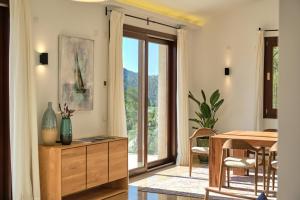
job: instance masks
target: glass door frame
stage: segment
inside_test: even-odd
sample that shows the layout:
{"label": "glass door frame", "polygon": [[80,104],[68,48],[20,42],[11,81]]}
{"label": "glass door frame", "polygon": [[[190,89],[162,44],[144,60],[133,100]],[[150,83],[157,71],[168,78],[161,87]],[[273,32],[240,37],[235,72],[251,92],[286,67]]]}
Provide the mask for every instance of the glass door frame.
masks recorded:
{"label": "glass door frame", "polygon": [[[177,154],[177,136],[176,119],[177,121],[176,112],[176,88],[177,84],[176,80],[177,72],[176,67],[177,60],[176,56],[177,36],[150,30],[136,27],[129,25],[124,24],[124,29],[123,36],[126,37],[141,40],[143,40],[145,45],[144,58],[144,64],[139,64],[139,77],[141,74],[141,83],[142,87],[139,89],[139,93],[142,94],[142,100],[139,106],[140,106],[141,112],[138,113],[139,117],[142,121],[138,125],[138,132],[142,132],[142,144],[144,145],[143,156],[144,166],[129,170],[129,175],[132,176],[147,172],[147,171],[160,166],[171,163],[175,163]],[[168,109],[168,151],[167,149],[168,154],[167,158],[155,161],[148,163],[148,113],[147,109],[148,101],[148,46],[149,42],[159,44],[168,45],[168,60],[167,73]],[[141,66],[144,66],[144,69],[140,69]]]}

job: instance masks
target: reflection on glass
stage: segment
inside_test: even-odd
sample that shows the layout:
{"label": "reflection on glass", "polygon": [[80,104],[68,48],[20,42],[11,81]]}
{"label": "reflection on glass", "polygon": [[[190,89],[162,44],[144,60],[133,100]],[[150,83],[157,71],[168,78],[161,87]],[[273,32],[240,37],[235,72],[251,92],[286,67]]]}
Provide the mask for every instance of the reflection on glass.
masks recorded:
{"label": "reflection on glass", "polygon": [[167,118],[168,120],[167,111],[167,70],[168,46],[166,45],[154,43],[150,42],[148,50],[148,114],[148,162],[159,160],[167,157],[168,144],[167,131]]}
{"label": "reflection on glass", "polygon": [[279,71],[279,48],[278,46],[273,48],[273,79],[272,88],[273,100],[272,105],[273,109],[277,109],[278,103],[277,99],[278,97],[278,89]]}

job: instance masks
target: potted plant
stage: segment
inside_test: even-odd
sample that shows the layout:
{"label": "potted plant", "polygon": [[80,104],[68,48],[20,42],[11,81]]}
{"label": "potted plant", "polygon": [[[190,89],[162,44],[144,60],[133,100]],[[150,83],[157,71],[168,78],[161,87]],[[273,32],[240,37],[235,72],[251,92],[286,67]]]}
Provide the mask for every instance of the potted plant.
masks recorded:
{"label": "potted plant", "polygon": [[[214,91],[210,97],[209,102],[207,102],[206,96],[203,90],[201,90],[203,101],[201,101],[195,97],[192,93],[193,92],[189,92],[189,98],[196,103],[198,107],[198,111],[195,111],[196,117],[194,118],[190,118],[189,120],[197,124],[192,128],[194,129],[205,128],[214,129],[215,124],[218,120],[218,118],[216,118],[216,114],[219,108],[220,108],[224,101],[224,99],[220,99],[220,94],[219,90]],[[197,146],[206,147],[209,145],[209,138],[197,138]],[[207,162],[209,158],[201,156],[199,158],[201,162]]]}

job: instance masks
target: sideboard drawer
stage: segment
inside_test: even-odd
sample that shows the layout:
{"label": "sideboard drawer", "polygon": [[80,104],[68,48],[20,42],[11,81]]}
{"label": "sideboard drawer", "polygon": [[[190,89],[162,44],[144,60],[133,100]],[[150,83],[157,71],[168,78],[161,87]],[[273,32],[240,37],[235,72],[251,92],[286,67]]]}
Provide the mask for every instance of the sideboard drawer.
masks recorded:
{"label": "sideboard drawer", "polygon": [[62,196],[63,196],[87,189],[86,188],[86,147],[76,147],[78,148],[74,148],[62,150],[62,182]]}
{"label": "sideboard drawer", "polygon": [[128,158],[128,144],[127,139],[124,139],[116,141],[110,142],[109,143],[109,182],[123,178],[128,176],[128,161],[127,156]]}

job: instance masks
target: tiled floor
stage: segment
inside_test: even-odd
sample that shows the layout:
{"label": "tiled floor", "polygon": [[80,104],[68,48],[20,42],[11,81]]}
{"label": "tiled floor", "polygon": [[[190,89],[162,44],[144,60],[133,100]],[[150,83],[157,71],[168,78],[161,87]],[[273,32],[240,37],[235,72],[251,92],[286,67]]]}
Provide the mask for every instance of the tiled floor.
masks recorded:
{"label": "tiled floor", "polygon": [[128,194],[122,194],[112,197],[106,200],[202,200],[198,198],[184,197],[172,195],[159,194],[155,193],[151,193],[138,191],[137,187],[131,186],[130,185]]}
{"label": "tiled floor", "polygon": [[[193,167],[192,177],[189,177],[188,166],[175,166],[173,165],[160,170],[153,171],[143,175],[136,177],[130,179],[130,186],[135,188],[136,187],[141,191],[146,192],[167,194],[172,195],[167,198],[176,199],[192,199],[192,197],[200,199],[203,199],[205,194],[205,187],[209,186],[208,179],[208,166],[206,165],[197,166]],[[254,192],[254,175],[251,170],[250,176],[239,176],[231,175],[230,184],[231,182],[230,188],[224,188],[221,190],[241,196],[255,197]],[[224,200],[229,200],[234,199],[227,196],[220,195],[220,194],[213,193],[210,195],[211,199]],[[147,200],[152,199],[163,199],[168,197],[161,196],[157,194],[152,195],[148,193],[149,198],[146,198]],[[262,183],[262,173],[259,176],[258,190],[261,191],[263,190]],[[272,193],[270,200],[276,200]],[[144,195],[143,197],[139,197],[143,200],[145,199]],[[136,199],[135,197],[131,197],[132,199]],[[139,192],[134,193],[139,195]],[[277,188],[277,182],[276,184],[276,190]],[[179,197],[184,196],[186,197]]]}
{"label": "tiled floor", "polygon": [[[107,200],[203,200],[204,189],[208,184],[208,170],[207,166],[200,166],[196,165],[193,169],[192,179],[188,175],[188,167],[171,166],[164,168],[160,170],[153,171],[140,176],[134,177],[130,179],[130,184],[128,193],[121,194],[110,198]],[[232,182],[231,189],[238,189],[237,191],[244,194],[252,196],[253,192],[253,176],[248,177],[232,176],[231,181]],[[233,198],[230,197],[220,196],[217,194],[212,194],[212,199],[232,200]],[[186,192],[193,195],[189,197],[182,193]],[[260,180],[260,189],[262,184]],[[274,196],[271,200],[275,200]],[[185,195],[180,197],[180,194]]]}

